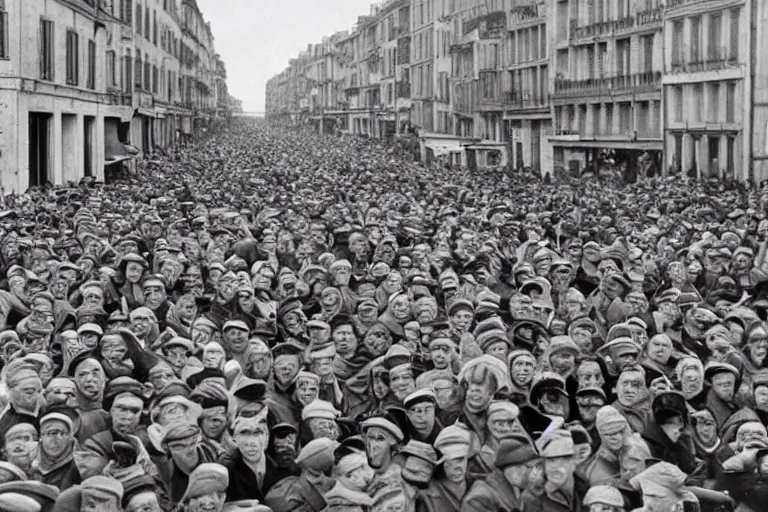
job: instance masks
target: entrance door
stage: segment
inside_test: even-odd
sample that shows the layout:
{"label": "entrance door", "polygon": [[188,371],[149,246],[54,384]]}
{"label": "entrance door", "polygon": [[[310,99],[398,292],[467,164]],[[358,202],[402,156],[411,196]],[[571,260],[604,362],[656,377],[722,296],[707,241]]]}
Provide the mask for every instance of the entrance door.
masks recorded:
{"label": "entrance door", "polygon": [[708,137],[709,153],[709,176],[718,176],[720,172],[721,167],[725,167],[720,162],[720,156],[719,152],[720,146],[720,138],[716,135],[711,135]]}
{"label": "entrance door", "polygon": [[467,159],[467,167],[471,170],[476,170],[477,168],[477,163],[476,150],[471,149],[467,149],[466,151]]}
{"label": "entrance door", "polygon": [[91,116],[84,116],[84,170],[84,176],[89,177],[93,176],[94,164],[93,160],[94,156],[94,150],[93,152],[94,143],[93,139],[94,133],[95,117]]}
{"label": "entrance door", "polygon": [[151,132],[152,127],[150,118],[142,115],[142,148],[144,153],[148,154],[152,153],[153,148],[151,144],[152,135]]}
{"label": "entrance door", "polygon": [[28,125],[29,135],[28,155],[29,161],[29,185],[30,187],[43,185],[50,180],[50,127],[52,115],[47,113],[42,113],[30,112]]}

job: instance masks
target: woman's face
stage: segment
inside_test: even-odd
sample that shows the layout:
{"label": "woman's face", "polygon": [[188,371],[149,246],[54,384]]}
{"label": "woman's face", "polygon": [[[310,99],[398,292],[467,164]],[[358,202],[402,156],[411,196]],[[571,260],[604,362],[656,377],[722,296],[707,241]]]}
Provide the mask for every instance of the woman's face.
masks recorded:
{"label": "woman's face", "polygon": [[126,278],[129,282],[134,284],[138,283],[144,271],[144,267],[140,263],[134,262],[128,262],[126,266]]}
{"label": "woman's face", "polygon": [[714,420],[707,419],[705,420],[701,420],[696,422],[695,428],[695,432],[699,440],[708,446],[715,440],[717,433],[717,429]]}
{"label": "woman's face", "polygon": [[373,388],[374,394],[377,400],[381,400],[385,398],[389,394],[390,390],[388,385],[380,378],[374,379]]}
{"label": "woman's face", "polygon": [[179,316],[183,321],[187,323],[191,323],[195,319],[197,315],[197,308],[196,303],[192,300],[181,300],[176,303],[177,311]]}
{"label": "woman's face", "polygon": [[681,377],[683,394],[694,395],[700,392],[703,388],[703,376],[695,368],[691,368],[684,371]]}

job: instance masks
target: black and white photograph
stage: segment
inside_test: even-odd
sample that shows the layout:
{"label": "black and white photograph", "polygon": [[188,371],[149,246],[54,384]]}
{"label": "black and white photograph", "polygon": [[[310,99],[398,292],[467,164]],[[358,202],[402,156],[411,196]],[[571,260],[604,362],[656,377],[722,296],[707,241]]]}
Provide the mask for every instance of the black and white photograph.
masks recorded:
{"label": "black and white photograph", "polygon": [[768,510],[768,0],[0,0],[0,512],[763,512]]}

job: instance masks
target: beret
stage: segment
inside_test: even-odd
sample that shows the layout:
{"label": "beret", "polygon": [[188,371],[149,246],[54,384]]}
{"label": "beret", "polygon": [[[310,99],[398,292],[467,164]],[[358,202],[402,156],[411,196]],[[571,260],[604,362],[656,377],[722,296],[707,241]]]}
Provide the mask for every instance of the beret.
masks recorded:
{"label": "beret", "polygon": [[186,439],[200,433],[200,429],[195,425],[190,423],[180,422],[169,426],[165,432],[161,440],[162,443],[167,443],[178,440]]}
{"label": "beret", "polygon": [[229,485],[229,475],[228,470],[224,466],[214,463],[202,463],[190,474],[187,489],[180,502],[185,503],[191,499],[210,494],[217,493],[225,493]]}
{"label": "beret", "polygon": [[313,418],[318,418],[322,419],[335,420],[339,417],[340,413],[339,411],[335,409],[331,403],[320,399],[315,399],[304,407],[302,411],[302,421],[306,421]]}
{"label": "beret", "polygon": [[89,478],[82,482],[81,487],[83,491],[92,490],[111,495],[117,498],[119,503],[122,499],[124,491],[122,484],[113,478],[102,475],[97,475]]}

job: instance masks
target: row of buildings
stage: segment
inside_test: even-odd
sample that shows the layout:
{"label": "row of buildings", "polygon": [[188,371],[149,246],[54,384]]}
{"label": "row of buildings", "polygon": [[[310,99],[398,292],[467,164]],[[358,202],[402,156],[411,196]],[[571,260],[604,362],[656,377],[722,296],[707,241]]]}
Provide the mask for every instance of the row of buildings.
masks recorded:
{"label": "row of buildings", "polygon": [[267,82],[266,115],[316,125],[318,130],[386,138],[409,131],[418,135],[424,159],[471,166],[529,169],[543,173],[556,169],[578,172],[610,166],[627,174],[675,172],[698,176],[728,175],[760,181],[768,176],[768,1],[759,0],[390,0],[376,5],[350,30],[333,34],[291,60],[287,68]]}
{"label": "row of buildings", "polygon": [[226,67],[215,51],[212,32],[194,0],[0,0],[0,184],[8,191],[23,191],[30,187],[47,183],[61,184],[88,176],[103,178],[106,166],[129,159],[134,155],[168,147],[207,129],[217,118],[226,118],[234,101],[227,92]]}

